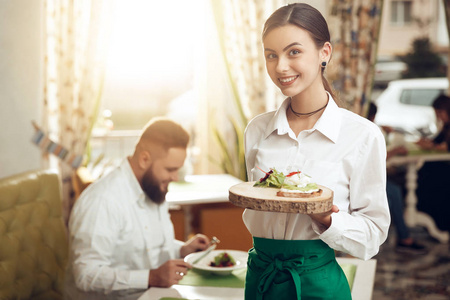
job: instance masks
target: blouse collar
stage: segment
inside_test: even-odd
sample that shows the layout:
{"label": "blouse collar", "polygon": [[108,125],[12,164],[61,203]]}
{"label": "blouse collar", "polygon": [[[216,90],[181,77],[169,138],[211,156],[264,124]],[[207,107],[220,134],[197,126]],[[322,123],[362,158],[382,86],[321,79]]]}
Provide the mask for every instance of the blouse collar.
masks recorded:
{"label": "blouse collar", "polygon": [[[317,130],[334,143],[336,143],[338,137],[341,124],[341,119],[340,110],[331,95],[327,92],[329,99],[328,103],[322,115],[313,127],[311,131]],[[292,132],[289,126],[286,113],[289,105],[290,98],[286,98],[283,102],[274,115],[266,128],[265,135],[265,139],[276,130],[278,135],[290,134],[288,132]]]}

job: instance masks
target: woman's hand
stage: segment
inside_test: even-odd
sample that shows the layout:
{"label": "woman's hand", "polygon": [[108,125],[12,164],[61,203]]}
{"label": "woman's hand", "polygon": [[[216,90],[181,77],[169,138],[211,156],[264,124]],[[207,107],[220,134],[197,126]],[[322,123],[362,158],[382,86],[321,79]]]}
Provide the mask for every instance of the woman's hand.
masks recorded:
{"label": "woman's hand", "polygon": [[310,214],[311,219],[321,224],[327,229],[331,226],[332,220],[332,216],[331,218],[332,213],[336,213],[339,212],[339,208],[335,205],[333,205],[330,211],[324,213],[318,214]]}
{"label": "woman's hand", "polygon": [[184,257],[191,253],[204,250],[206,249],[210,241],[210,239],[206,236],[202,234],[196,234],[195,236],[191,238],[181,247],[180,252],[181,257],[185,258]]}

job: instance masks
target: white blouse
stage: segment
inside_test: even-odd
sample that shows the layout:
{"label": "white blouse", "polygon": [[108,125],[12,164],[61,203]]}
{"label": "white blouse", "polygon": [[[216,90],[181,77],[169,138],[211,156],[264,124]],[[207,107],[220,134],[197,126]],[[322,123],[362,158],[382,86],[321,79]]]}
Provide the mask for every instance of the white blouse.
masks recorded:
{"label": "white blouse", "polygon": [[332,248],[362,259],[369,259],[378,253],[380,245],[386,240],[390,221],[390,217],[386,194],[386,153],[385,140],[378,126],[366,119],[345,109],[338,107],[330,95],[330,100],[322,115],[312,129],[303,131],[296,137],[287,120],[286,112],[290,99],[286,99],[278,110],[262,114],[250,121],[245,132],[245,152],[248,181],[258,180],[265,175],[258,167],[266,171],[273,168],[286,174],[295,171],[301,171],[312,177],[311,181],[334,190],[334,204],[338,206],[340,211],[332,214],[332,224],[327,230],[320,224],[312,221],[308,215],[288,213],[265,212],[246,209],[243,215],[244,222],[251,234],[256,237],[286,240],[304,240],[321,239]]}

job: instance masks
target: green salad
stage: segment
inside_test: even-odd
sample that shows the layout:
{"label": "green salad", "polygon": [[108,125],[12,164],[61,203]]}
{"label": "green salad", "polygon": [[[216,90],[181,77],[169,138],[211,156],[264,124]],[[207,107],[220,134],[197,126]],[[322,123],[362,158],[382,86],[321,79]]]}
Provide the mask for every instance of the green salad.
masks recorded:
{"label": "green salad", "polygon": [[235,259],[228,253],[227,252],[223,252],[214,257],[214,261],[210,262],[210,266],[215,267],[231,267],[235,265],[236,263]]}
{"label": "green salad", "polygon": [[285,175],[281,172],[279,172],[275,169],[274,168],[269,171],[270,172],[264,172],[266,173],[265,177],[261,178],[260,180],[255,182],[254,186],[263,187],[269,187],[280,188],[283,184],[285,179]]}

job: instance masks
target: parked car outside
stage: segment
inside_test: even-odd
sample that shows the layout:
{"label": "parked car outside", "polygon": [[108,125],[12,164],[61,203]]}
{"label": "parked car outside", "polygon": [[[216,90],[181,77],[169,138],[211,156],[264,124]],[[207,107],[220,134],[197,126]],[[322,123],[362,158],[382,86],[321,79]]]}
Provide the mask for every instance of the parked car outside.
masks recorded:
{"label": "parked car outside", "polygon": [[388,126],[405,135],[405,139],[412,141],[416,140],[421,137],[433,137],[438,131],[438,127],[434,110],[431,106],[434,100],[439,94],[447,92],[449,83],[447,78],[423,78],[419,79],[407,79],[391,81],[386,88],[375,101],[378,111],[374,122],[380,126]]}
{"label": "parked car outside", "polygon": [[386,86],[390,81],[394,80],[398,80],[402,78],[402,74],[407,70],[407,64],[393,57],[387,56],[379,56],[375,65],[374,80],[374,84],[378,86]]}

